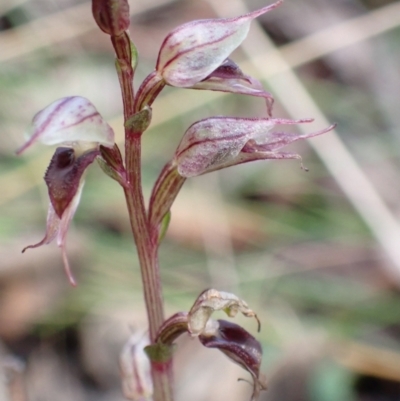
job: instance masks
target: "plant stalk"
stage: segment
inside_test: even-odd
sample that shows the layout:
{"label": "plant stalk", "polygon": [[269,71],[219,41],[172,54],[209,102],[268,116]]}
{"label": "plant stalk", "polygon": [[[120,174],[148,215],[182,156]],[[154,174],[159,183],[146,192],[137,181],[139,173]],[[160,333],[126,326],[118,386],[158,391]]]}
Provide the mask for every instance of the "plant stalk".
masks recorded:
{"label": "plant stalk", "polygon": [[[157,244],[152,245],[142,190],[141,165],[141,138],[142,132],[136,132],[130,127],[125,124],[125,156],[127,185],[124,190],[133,236],[137,249],[142,279],[144,295],[149,325],[149,333],[151,344],[155,341],[157,332],[164,320],[164,314],[162,290],[159,267]],[[130,45],[129,37],[125,34],[112,40],[117,57],[117,68],[123,99],[125,123],[134,114],[134,98],[133,77],[134,73],[131,63]],[[173,401],[173,391],[172,362],[170,361],[158,362],[151,361],[154,393],[153,397],[154,401]]]}

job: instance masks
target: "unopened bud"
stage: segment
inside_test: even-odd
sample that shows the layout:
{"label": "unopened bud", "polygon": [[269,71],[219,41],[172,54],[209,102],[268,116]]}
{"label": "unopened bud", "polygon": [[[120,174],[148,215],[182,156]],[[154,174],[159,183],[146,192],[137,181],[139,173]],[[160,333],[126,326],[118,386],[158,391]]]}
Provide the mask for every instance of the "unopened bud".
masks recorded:
{"label": "unopened bud", "polygon": [[92,0],[92,13],[97,24],[102,31],[112,36],[119,36],[129,28],[130,22],[129,5],[127,0]]}
{"label": "unopened bud", "polygon": [[150,400],[153,392],[153,387],[151,377],[150,363],[144,349],[149,343],[148,337],[142,333],[134,333],[125,345],[120,356],[120,364],[122,379],[123,392],[125,397],[130,400],[139,401]]}

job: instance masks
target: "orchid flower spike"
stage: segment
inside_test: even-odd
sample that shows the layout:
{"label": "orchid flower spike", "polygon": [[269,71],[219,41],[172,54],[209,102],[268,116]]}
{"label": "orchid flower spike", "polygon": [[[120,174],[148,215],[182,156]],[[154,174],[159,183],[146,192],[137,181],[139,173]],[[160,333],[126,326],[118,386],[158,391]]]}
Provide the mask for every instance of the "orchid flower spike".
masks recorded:
{"label": "orchid flower spike", "polygon": [[165,84],[176,87],[209,90],[235,93],[261,97],[266,100],[268,113],[271,117],[273,99],[272,95],[264,90],[260,82],[253,78],[243,74],[235,63],[229,59],[230,54],[243,42],[249,31],[252,20],[274,9],[282,4],[283,0],[279,0],[268,6],[241,16],[233,18],[208,19],[189,22],[176,28],[167,35],[162,44],[159,52],[155,71],[146,78],[138,92],[139,110],[146,104],[150,104]]}
{"label": "orchid flower spike", "polygon": [[292,142],[320,135],[334,129],[334,124],[320,131],[302,135],[290,133],[278,132],[274,130],[275,125],[309,123],[314,119],[293,120],[276,118],[267,119],[261,118],[212,117],[194,123],[185,133],[175,153],[174,162],[180,175],[187,178],[243,163],[257,160],[276,159],[301,159],[300,154],[288,153],[277,151],[282,147]]}
{"label": "orchid flower spike", "polygon": [[77,285],[71,273],[65,249],[66,235],[71,221],[78,205],[84,183],[83,176],[86,169],[95,159],[99,154],[100,145],[111,148],[114,144],[114,133],[112,129],[103,119],[90,101],[81,97],[67,97],[56,101],[38,113],[34,118],[28,132],[28,141],[17,151],[18,155],[35,143],[41,142],[47,145],[63,145],[68,147],[58,147],[51,160],[44,178],[47,185],[50,201],[47,218],[46,234],[42,240],[36,244],[25,247],[22,252],[29,248],[35,248],[51,242],[56,238],[58,246],[62,249],[63,262],[71,285]]}

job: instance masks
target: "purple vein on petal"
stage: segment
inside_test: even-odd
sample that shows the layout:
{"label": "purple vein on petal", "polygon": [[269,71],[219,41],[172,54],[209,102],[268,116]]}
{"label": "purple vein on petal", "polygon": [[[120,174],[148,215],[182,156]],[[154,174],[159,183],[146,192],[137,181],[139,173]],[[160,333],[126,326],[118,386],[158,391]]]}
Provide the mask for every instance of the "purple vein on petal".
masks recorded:
{"label": "purple vein on petal", "polygon": [[[46,119],[36,131],[37,132],[33,135],[32,135],[30,139],[18,149],[17,148],[16,154],[19,155],[31,145],[42,133],[51,122],[54,117],[60,110],[64,105],[72,99],[72,97],[68,97],[64,99],[57,106],[49,115]],[[41,112],[40,112],[34,117],[33,122],[35,119]]]}
{"label": "purple vein on petal", "polygon": [[178,157],[189,149],[193,147],[198,145],[202,146],[205,144],[214,142],[218,143],[224,141],[233,141],[237,139],[243,138],[244,134],[240,133],[242,134],[234,135],[236,136],[231,135],[224,137],[212,138],[200,139],[194,142],[189,143],[186,147],[180,150],[176,155],[176,157]]}

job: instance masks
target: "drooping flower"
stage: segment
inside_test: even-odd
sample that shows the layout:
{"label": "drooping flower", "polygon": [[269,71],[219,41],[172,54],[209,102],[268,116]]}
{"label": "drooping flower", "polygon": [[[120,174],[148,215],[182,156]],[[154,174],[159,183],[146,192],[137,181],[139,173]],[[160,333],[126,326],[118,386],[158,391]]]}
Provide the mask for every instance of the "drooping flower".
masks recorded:
{"label": "drooping flower", "polygon": [[271,159],[302,159],[298,154],[281,152],[278,150],[289,143],[302,139],[305,139],[326,133],[336,127],[332,125],[325,129],[307,134],[300,134],[286,133],[274,130],[276,125],[307,123],[312,122],[313,119],[294,120],[274,118],[245,118],[223,117],[214,117],[201,120],[191,125],[184,135],[175,153],[174,162],[180,175],[184,177],[191,177],[235,165],[251,161]]}
{"label": "drooping flower", "polygon": [[171,358],[173,343],[181,334],[187,333],[193,337],[197,337],[205,347],[218,349],[222,352],[232,361],[238,364],[252,376],[253,390],[251,400],[257,399],[260,391],[266,389],[265,377],[260,373],[262,354],[261,345],[258,340],[239,325],[223,320],[215,320],[211,318],[213,312],[224,311],[229,317],[235,317],[238,311],[247,317],[254,317],[257,321],[260,330],[260,323],[255,312],[249,308],[246,302],[233,294],[213,289],[209,289],[202,292],[195,301],[189,312],[179,312],[167,319],[161,326],[157,334],[155,343],[146,348],[146,352],[154,362],[166,356]]}
{"label": "drooping flower", "polygon": [[38,243],[25,247],[23,252],[29,248],[34,248],[52,242],[55,238],[61,250],[66,273],[72,286],[76,284],[70,269],[65,248],[67,232],[71,221],[78,206],[84,183],[83,176],[86,169],[100,153],[99,149],[100,145],[110,148],[114,145],[114,133],[111,127],[106,123],[90,101],[81,97],[67,97],[56,101],[35,115],[28,132],[29,140],[16,152],[19,154],[38,141],[47,145],[58,145],[62,144],[69,147],[57,147],[44,177],[48,190],[50,201],[47,217],[45,237]]}
{"label": "drooping flower", "polygon": [[266,99],[268,115],[271,115],[273,99],[271,94],[265,91],[257,80],[243,74],[235,63],[229,59],[230,54],[240,45],[247,36],[252,20],[272,10],[280,5],[284,0],[279,0],[273,4],[247,14],[233,18],[206,19],[189,22],[176,28],[167,35],[162,44],[159,52],[155,71],[146,78],[139,89],[136,102],[138,111],[146,104],[150,105],[156,96],[165,85],[184,88],[201,89],[251,95]]}
{"label": "drooping flower", "polygon": [[208,330],[203,334],[199,335],[199,340],[205,347],[218,349],[222,352],[232,361],[240,366],[252,375],[253,383],[253,389],[251,401],[253,401],[257,399],[261,390],[265,390],[267,388],[265,376],[260,373],[260,367],[262,359],[262,348],[258,340],[239,325],[225,320],[217,320],[208,325]]}

